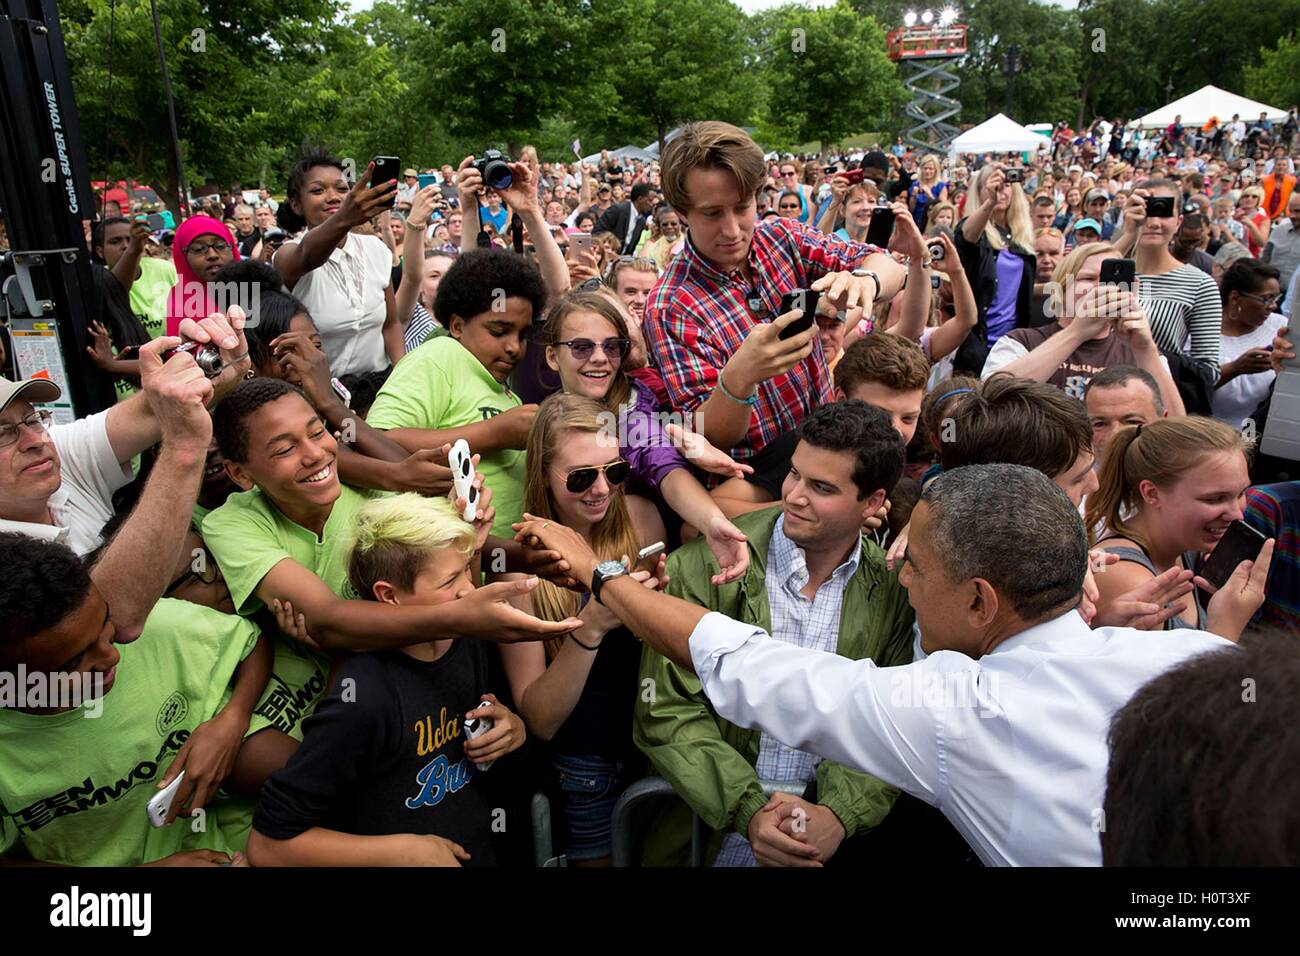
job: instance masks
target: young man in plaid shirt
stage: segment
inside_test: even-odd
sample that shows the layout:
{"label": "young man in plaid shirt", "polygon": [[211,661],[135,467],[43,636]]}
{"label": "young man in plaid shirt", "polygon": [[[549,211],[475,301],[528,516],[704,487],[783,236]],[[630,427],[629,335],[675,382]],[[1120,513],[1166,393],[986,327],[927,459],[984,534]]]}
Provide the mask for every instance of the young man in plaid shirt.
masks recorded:
{"label": "young man in plaid shirt", "polygon": [[756,225],[756,196],[767,174],[762,151],[744,131],[725,123],[709,121],[689,124],[666,146],[661,168],[665,197],[688,227],[687,242],[655,287],[646,308],[644,330],[650,357],[662,374],[673,407],[698,414],[705,438],[740,461],[748,460],[772,438],[795,427],[815,407],[833,401],[833,388],[815,326],[782,341],[778,333],[801,316],[797,310],[777,315],[783,294],[803,287],[818,290],[854,323],[878,302],[890,299],[904,286],[905,270],[882,249],[841,239],[782,218]]}

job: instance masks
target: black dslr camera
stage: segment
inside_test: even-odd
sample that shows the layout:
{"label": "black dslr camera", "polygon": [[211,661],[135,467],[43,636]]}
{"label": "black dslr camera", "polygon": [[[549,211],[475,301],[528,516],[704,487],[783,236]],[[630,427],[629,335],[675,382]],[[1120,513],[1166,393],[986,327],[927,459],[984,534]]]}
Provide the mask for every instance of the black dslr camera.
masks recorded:
{"label": "black dslr camera", "polygon": [[486,149],[481,157],[472,164],[480,173],[484,182],[488,187],[499,190],[505,189],[511,186],[513,179],[507,159],[498,149]]}

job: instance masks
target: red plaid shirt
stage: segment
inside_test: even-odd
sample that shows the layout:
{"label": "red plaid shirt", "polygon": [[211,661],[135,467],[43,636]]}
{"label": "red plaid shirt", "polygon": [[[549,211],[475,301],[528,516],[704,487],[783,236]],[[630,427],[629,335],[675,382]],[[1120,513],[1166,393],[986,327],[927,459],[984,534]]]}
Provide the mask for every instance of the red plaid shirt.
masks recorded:
{"label": "red plaid shirt", "polygon": [[[747,262],[756,285],[750,287],[739,270],[726,274],[714,267],[696,251],[688,236],[682,252],[674,258],[649,295],[643,325],[649,358],[662,375],[672,407],[694,412],[716,388],[721,370],[752,329],[777,317],[784,293],[806,287],[826,273],[856,269],[868,255],[883,251],[877,247],[848,241],[785,218],[775,218],[756,225]],[[737,460],[748,460],[775,437],[795,427],[812,409],[833,400],[833,385],[819,339],[809,357],[788,372],[758,385],[758,401],[744,442],[728,451]]]}

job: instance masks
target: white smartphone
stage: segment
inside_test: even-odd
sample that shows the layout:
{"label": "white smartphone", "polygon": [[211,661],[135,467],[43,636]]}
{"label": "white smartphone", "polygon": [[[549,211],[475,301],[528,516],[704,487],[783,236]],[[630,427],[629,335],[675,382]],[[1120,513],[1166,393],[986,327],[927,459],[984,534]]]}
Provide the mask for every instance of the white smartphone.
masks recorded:
{"label": "white smartphone", "polygon": [[644,548],[639,551],[637,557],[633,570],[642,570],[653,571],[658,557],[665,549],[665,545],[663,541],[659,541]]}
{"label": "white smartphone", "polygon": [[183,769],[172,782],[148,801],[146,808],[148,819],[153,827],[158,828],[165,826],[167,821],[167,817],[177,792],[186,773]]}
{"label": "white smartphone", "polygon": [[[494,725],[494,721],[487,717],[468,717],[463,724],[465,740],[468,742],[490,731]],[[494,760],[475,764],[476,770],[487,771],[495,762]],[[476,710],[491,706],[489,702],[483,701]]]}
{"label": "white smartphone", "polygon": [[572,253],[572,258],[576,261],[582,256],[593,252],[594,248],[595,242],[591,234],[587,233],[574,233],[569,236],[570,249]]}
{"label": "white smartphone", "polygon": [[462,516],[465,521],[473,523],[477,514],[478,489],[474,485],[475,471],[469,446],[465,439],[459,439],[453,445],[449,454],[449,465],[452,471],[454,488],[457,496],[467,501]]}

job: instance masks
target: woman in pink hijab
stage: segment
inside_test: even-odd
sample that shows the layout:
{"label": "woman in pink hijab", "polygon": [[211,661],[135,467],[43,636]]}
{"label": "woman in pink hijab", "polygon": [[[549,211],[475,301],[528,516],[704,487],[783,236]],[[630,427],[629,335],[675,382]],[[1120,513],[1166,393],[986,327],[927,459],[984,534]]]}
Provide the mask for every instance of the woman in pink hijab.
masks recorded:
{"label": "woman in pink hijab", "polygon": [[173,243],[173,259],[179,280],[168,295],[166,313],[166,335],[175,336],[182,318],[201,320],[218,309],[206,287],[224,265],[240,259],[237,243],[228,228],[221,222],[208,216],[198,215],[185,220],[178,228]]}

